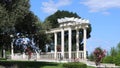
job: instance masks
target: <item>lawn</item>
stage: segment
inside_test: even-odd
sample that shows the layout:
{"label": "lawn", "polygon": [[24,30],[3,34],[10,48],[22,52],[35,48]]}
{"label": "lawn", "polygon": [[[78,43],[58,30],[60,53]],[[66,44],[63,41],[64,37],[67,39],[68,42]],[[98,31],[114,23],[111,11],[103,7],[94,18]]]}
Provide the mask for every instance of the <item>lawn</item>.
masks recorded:
{"label": "lawn", "polygon": [[[47,62],[43,62],[29,61],[0,61],[0,66],[10,67],[14,66],[12,67],[17,66],[19,68],[63,68],[63,63],[59,63]],[[87,66],[89,67],[86,68],[95,68],[93,67]]]}
{"label": "lawn", "polygon": [[[41,67],[44,68],[64,68],[61,66],[43,66],[45,67]],[[88,66],[87,68],[96,68],[94,67]]]}
{"label": "lawn", "polygon": [[[61,64],[57,66],[45,66],[41,68],[63,68]],[[87,66],[87,68],[94,68],[96,67]]]}

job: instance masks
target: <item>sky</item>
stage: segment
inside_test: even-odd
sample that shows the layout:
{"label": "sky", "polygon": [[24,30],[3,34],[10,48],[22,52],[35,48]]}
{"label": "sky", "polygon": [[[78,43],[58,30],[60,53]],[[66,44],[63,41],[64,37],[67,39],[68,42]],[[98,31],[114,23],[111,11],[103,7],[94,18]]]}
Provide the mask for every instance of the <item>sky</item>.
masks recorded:
{"label": "sky", "polygon": [[89,20],[92,27],[91,38],[87,39],[87,49],[90,54],[96,47],[100,47],[108,51],[112,48],[110,47],[116,47],[117,45],[120,41],[120,29],[119,31],[120,27],[120,0],[30,0],[30,4],[31,4],[30,10],[37,16],[38,16],[38,17],[40,21],[44,21],[49,15],[53,14],[58,10],[64,10],[76,13],[81,17]]}

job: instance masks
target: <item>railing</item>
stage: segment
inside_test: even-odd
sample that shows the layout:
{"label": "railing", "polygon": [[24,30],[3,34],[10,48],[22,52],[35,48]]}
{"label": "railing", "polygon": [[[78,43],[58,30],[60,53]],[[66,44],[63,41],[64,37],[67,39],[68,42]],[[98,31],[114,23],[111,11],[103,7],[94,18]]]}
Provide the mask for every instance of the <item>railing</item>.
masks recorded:
{"label": "railing", "polygon": [[[64,58],[62,57],[61,52],[57,52],[56,57],[58,58],[55,59],[54,56],[54,52],[50,52],[44,53],[43,52],[39,54],[33,53],[32,52],[31,59],[39,59],[37,60],[44,59],[51,59],[57,60],[64,59],[69,59],[69,52],[64,52]],[[27,60],[29,55],[28,54],[24,54],[16,53],[17,54],[13,54],[15,55],[11,58],[17,60],[18,59],[22,59]],[[71,54],[71,59],[76,59],[76,56],[77,52],[76,51],[72,51]],[[78,54],[79,58],[82,59],[84,58],[84,52],[83,51],[79,51]]]}
{"label": "railing", "polygon": [[41,53],[40,55],[40,59],[54,59],[54,53],[48,52],[46,53]]}
{"label": "railing", "polygon": [[[29,58],[29,55],[27,54],[15,53],[12,57],[11,55],[11,59],[14,60],[29,60],[28,56]],[[36,60],[40,58],[39,56],[38,58],[36,53],[32,53],[31,58],[29,59]]]}

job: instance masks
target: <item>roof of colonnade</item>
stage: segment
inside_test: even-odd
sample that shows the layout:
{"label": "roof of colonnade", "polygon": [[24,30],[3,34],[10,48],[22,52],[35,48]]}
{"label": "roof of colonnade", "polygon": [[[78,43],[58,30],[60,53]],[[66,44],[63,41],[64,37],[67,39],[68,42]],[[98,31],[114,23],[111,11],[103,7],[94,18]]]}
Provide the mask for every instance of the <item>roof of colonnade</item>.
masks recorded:
{"label": "roof of colonnade", "polygon": [[48,31],[46,31],[46,33],[50,33],[61,32],[61,28],[62,30],[64,27],[64,31],[69,30],[67,29],[72,28],[72,30],[77,29],[83,28],[84,27],[88,27],[89,21],[90,20],[78,18],[70,17],[65,17],[63,18],[57,19],[58,23],[59,23],[59,27],[57,28],[51,29]]}

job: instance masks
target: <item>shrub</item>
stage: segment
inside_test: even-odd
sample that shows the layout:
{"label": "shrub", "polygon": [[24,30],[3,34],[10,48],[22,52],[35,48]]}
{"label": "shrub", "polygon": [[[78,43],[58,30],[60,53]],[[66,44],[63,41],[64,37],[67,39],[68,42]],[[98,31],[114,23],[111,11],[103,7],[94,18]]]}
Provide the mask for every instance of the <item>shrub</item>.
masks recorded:
{"label": "shrub", "polygon": [[103,63],[113,63],[113,57],[111,56],[107,56],[103,59]]}
{"label": "shrub", "polygon": [[65,68],[87,68],[87,65],[83,63],[75,62],[74,63],[72,62],[70,63],[64,63],[63,66]]}
{"label": "shrub", "polygon": [[100,65],[101,60],[105,57],[105,55],[106,51],[101,49],[100,47],[99,47],[95,49],[93,53],[94,54],[94,58],[96,65]]}
{"label": "shrub", "polygon": [[120,66],[120,54],[116,56],[113,58],[113,61],[115,64]]}
{"label": "shrub", "polygon": [[6,58],[0,58],[0,60],[6,60]]}

